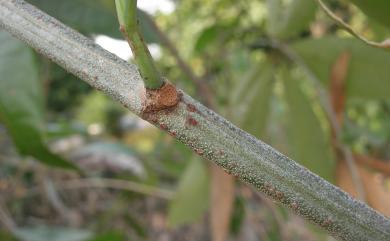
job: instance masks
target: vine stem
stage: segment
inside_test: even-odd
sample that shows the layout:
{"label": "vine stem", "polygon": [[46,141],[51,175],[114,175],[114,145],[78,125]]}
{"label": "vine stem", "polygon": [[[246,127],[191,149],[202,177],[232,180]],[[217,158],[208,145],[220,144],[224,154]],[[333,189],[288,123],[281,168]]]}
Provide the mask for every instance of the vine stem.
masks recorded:
{"label": "vine stem", "polygon": [[266,144],[238,128],[222,117],[193,99],[182,91],[178,90],[180,98],[177,104],[171,108],[155,111],[145,112],[146,92],[145,86],[135,66],[126,62],[107,52],[87,38],[71,29],[22,0],[0,0],[0,26],[41,53],[91,85],[107,94],[141,117],[175,137],[201,156],[215,163],[229,173],[235,176],[244,182],[252,185],[276,201],[285,205],[298,214],[315,223],[336,237],[342,240],[359,241],[385,241],[390,240],[390,220],[361,202],[354,199],[346,193],[308,170]]}
{"label": "vine stem", "polygon": [[120,30],[129,44],[132,50],[135,62],[144,81],[146,87],[150,89],[159,89],[164,83],[163,79],[157,68],[151,55],[146,45],[143,37],[138,25],[137,10],[137,0],[115,0],[117,10],[118,18],[120,25]]}
{"label": "vine stem", "polygon": [[387,39],[382,42],[375,42],[367,39],[358,33],[350,26],[346,23],[339,17],[332,12],[326,5],[322,0],[317,0],[318,3],[324,12],[333,20],[340,26],[352,35],[366,44],[377,48],[390,49],[390,39]]}

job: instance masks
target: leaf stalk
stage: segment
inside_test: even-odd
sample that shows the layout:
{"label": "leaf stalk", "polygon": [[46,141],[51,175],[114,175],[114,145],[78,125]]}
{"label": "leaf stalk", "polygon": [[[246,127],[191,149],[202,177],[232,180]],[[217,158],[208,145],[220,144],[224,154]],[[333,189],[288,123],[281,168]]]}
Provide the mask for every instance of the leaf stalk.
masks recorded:
{"label": "leaf stalk", "polygon": [[156,66],[152,57],[146,45],[143,37],[138,25],[139,25],[139,21],[137,17],[137,0],[115,0],[117,11],[118,18],[120,26],[120,30],[129,44],[132,50],[134,57],[135,62],[137,66],[141,76],[143,78],[146,88],[153,89],[159,89],[164,83],[164,81]]}

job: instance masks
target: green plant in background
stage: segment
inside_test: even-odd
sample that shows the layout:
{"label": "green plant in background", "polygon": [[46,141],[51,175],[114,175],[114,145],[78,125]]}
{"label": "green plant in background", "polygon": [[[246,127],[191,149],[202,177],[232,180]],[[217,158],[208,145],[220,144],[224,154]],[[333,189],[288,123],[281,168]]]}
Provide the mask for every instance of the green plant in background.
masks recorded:
{"label": "green plant in background", "polygon": [[[224,0],[206,1],[190,1],[177,2],[176,12],[167,16],[158,16],[158,23],[166,30],[166,34],[175,41],[176,47],[196,74],[205,80],[220,113],[253,135],[267,141],[298,161],[307,168],[329,181],[334,181],[335,162],[331,147],[330,123],[327,103],[323,101],[324,95],[319,94],[318,88],[330,93],[331,71],[341,53],[348,52],[351,56],[345,81],[346,112],[353,123],[357,119],[355,110],[368,101],[379,108],[385,110],[390,97],[389,72],[390,53],[386,50],[373,48],[353,38],[345,38],[342,32],[333,27],[332,20],[323,17],[314,0],[276,1],[244,1],[240,2]],[[36,89],[43,86],[34,55],[30,49],[10,38],[8,34],[2,33],[5,40],[0,48],[3,62],[0,68],[2,75],[25,81],[19,85],[17,81],[5,80],[0,88],[4,93],[0,98],[0,118],[6,125],[21,153],[33,156],[39,160],[54,165],[70,165],[49,155],[43,140],[45,135],[43,107],[44,91]],[[155,89],[161,86],[162,78],[157,69],[162,70],[169,80],[186,89],[196,89],[197,85],[186,71],[177,71],[177,59],[142,11],[136,9],[136,1],[116,1],[120,24],[125,27],[125,36],[133,45],[134,59],[147,87]],[[84,0],[58,1],[30,1],[67,24],[86,34],[103,34],[120,37],[113,1],[92,1]],[[169,222],[174,225],[197,221],[207,207],[208,177],[206,169],[201,162],[188,158],[188,167],[179,182],[177,195],[170,205]],[[384,25],[383,29],[390,27],[385,12],[390,7],[386,1],[371,1],[367,3],[360,1],[351,1],[379,25]],[[387,146],[388,138],[380,139],[380,143],[360,140],[352,136],[348,141],[354,150],[363,151],[372,150],[361,145]],[[163,48],[163,57],[154,63],[142,40],[143,34],[146,43],[160,43]],[[389,117],[385,114],[373,116],[370,122],[380,123],[376,130],[389,131],[384,120]],[[357,14],[356,9],[342,11],[346,18],[354,20],[362,16]],[[96,114],[105,119],[104,113],[90,113],[81,111],[80,118],[89,119]],[[376,33],[373,28],[368,31],[368,39],[378,39],[383,33]],[[40,143],[38,147],[26,148],[25,140],[36,140],[27,143]],[[18,92],[17,100],[8,83],[14,84]],[[190,127],[200,120],[195,118],[185,122]],[[19,50],[10,55],[11,45],[18,45]],[[15,71],[10,66],[23,66],[24,72]],[[162,122],[161,129],[170,128],[171,122]],[[336,1],[329,1],[332,8],[340,6]],[[324,32],[315,37],[315,28]],[[95,107],[95,100],[88,103]],[[196,146],[195,151],[204,154]],[[139,19],[139,33],[136,15]],[[20,85],[32,88],[19,88]],[[69,9],[74,9],[71,15]],[[180,134],[171,132],[174,136]],[[277,240],[283,239],[275,236]]]}

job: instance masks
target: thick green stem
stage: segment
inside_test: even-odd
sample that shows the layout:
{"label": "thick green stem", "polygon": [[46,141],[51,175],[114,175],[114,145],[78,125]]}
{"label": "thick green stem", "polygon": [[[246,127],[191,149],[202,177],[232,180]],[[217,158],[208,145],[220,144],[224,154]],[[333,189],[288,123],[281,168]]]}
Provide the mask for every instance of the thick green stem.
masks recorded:
{"label": "thick green stem", "polygon": [[[38,51],[94,87],[102,91],[127,107],[138,115],[166,131],[196,152],[246,183],[251,184],[274,200],[285,205],[298,214],[315,223],[341,240],[360,241],[390,241],[390,220],[380,214],[363,203],[352,198],[352,197],[282,154],[276,150],[233,125],[228,121],[179,90],[180,101],[173,107],[159,111],[145,112],[146,92],[144,85],[134,65],[129,64],[104,50],[85,37],[21,0],[0,0],[0,26]],[[173,86],[166,85],[168,90],[172,90]],[[165,93],[177,93],[171,91]]]}
{"label": "thick green stem", "polygon": [[138,26],[137,11],[137,0],[115,0],[121,31],[128,42],[132,50],[136,64],[143,79],[146,87],[150,89],[157,89],[161,87],[164,82],[162,77],[156,67],[152,57],[145,43],[142,35]]}

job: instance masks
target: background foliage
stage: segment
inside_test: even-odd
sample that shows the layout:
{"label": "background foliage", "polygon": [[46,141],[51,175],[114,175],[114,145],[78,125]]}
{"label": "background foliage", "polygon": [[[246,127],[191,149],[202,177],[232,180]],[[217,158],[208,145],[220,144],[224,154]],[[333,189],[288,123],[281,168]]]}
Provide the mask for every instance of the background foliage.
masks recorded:
{"label": "background foliage", "polygon": [[[209,208],[210,176],[207,163],[196,157],[184,146],[129,113],[125,109],[30,49],[2,30],[0,36],[0,194],[1,240],[92,240],[209,240],[212,232],[227,232],[233,240],[327,240],[326,235],[283,208],[276,205],[240,183],[236,184],[234,207],[228,230],[209,230],[207,218]],[[146,12],[139,10],[140,26],[147,42],[159,46],[162,55],[156,59],[159,68],[172,82],[201,100],[211,99],[214,109],[245,130],[270,144],[319,175],[356,195],[356,184],[351,183],[348,171],[337,153],[333,136],[334,127],[330,119],[329,110],[339,116],[341,142],[357,156],[363,156],[371,162],[357,163],[359,175],[365,188],[366,202],[390,217],[390,183],[389,179],[390,133],[390,52],[368,46],[348,35],[323,13],[314,0],[175,0],[175,11],[169,14],[157,12],[153,18],[161,32],[151,22]],[[114,3],[109,0],[28,0],[33,4],[91,38],[101,35],[120,38]],[[390,2],[386,0],[358,0],[344,1],[328,0],[328,6],[362,35],[378,41],[390,34]],[[172,47],[176,49],[183,60],[193,71],[192,75],[179,64]],[[208,87],[207,93],[199,89],[199,80]],[[374,162],[383,165],[378,169]]]}

